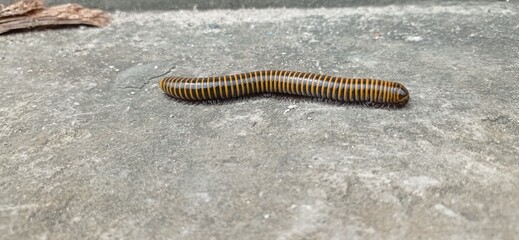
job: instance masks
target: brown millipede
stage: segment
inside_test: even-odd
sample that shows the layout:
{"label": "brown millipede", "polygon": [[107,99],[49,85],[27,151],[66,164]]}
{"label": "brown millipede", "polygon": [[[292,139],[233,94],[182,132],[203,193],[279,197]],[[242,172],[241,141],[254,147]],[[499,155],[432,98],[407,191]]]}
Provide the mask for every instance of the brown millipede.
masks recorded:
{"label": "brown millipede", "polygon": [[384,105],[399,107],[405,106],[409,100],[409,92],[402,84],[384,80],[361,78],[348,78],[295,71],[277,70],[264,70],[252,72],[235,74],[231,75],[196,78],[190,77],[165,77],[160,80],[160,88],[168,95],[175,98],[186,100],[196,101],[226,99],[265,93],[279,93],[322,98],[351,103],[364,103],[377,106]]}

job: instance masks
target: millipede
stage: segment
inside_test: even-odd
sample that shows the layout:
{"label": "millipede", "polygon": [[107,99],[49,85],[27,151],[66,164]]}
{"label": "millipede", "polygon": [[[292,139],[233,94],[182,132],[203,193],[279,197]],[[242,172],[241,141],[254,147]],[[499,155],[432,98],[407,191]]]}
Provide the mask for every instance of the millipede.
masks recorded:
{"label": "millipede", "polygon": [[159,86],[168,96],[179,99],[191,101],[201,101],[227,99],[267,93],[276,93],[320,98],[349,103],[362,103],[373,106],[384,106],[403,107],[409,102],[409,92],[402,84],[390,81],[365,78],[349,78],[304,72],[280,70],[263,70],[259,71],[220,76],[202,77],[165,77],[160,79]]}

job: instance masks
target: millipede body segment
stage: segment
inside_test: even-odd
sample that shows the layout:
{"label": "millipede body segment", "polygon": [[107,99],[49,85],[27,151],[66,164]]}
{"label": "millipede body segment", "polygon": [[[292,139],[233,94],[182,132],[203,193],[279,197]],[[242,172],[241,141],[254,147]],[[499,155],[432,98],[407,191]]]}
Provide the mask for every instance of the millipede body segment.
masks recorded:
{"label": "millipede body segment", "polygon": [[160,80],[160,88],[168,95],[175,98],[186,100],[196,101],[226,99],[265,93],[279,93],[321,98],[352,103],[356,102],[401,107],[405,106],[409,100],[409,92],[402,84],[383,80],[360,78],[347,78],[317,74],[296,71],[274,70],[264,70],[238,74],[197,78],[187,77],[165,77]]}

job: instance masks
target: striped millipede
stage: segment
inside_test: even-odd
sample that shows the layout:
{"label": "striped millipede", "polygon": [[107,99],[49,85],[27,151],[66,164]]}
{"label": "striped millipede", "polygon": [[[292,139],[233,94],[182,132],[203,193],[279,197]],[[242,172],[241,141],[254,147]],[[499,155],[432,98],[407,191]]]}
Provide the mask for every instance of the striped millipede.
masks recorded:
{"label": "striped millipede", "polygon": [[361,78],[348,78],[294,71],[276,70],[264,70],[252,72],[235,74],[231,75],[195,78],[189,77],[164,77],[159,81],[160,88],[169,96],[180,99],[194,101],[226,99],[265,93],[280,93],[321,98],[350,103],[364,103],[368,105],[402,107],[406,105],[409,100],[408,90],[400,83],[382,80]]}

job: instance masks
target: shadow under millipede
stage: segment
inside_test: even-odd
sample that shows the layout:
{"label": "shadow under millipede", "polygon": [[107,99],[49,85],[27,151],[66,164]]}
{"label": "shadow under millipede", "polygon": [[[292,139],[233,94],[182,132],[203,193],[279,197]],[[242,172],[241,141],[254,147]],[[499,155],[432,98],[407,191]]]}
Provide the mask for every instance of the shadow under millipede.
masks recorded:
{"label": "shadow under millipede", "polygon": [[196,101],[180,99],[164,94],[164,97],[172,100],[179,103],[187,105],[208,105],[206,106],[215,105],[224,105],[233,104],[237,102],[246,101],[252,101],[259,100],[267,98],[274,98],[277,100],[286,101],[296,103],[313,103],[327,105],[331,105],[341,107],[359,107],[376,108],[397,110],[401,110],[403,108],[390,104],[385,104],[365,102],[346,102],[333,100],[322,98],[311,97],[287,94],[275,93],[262,93],[264,94],[259,94],[226,99]]}

